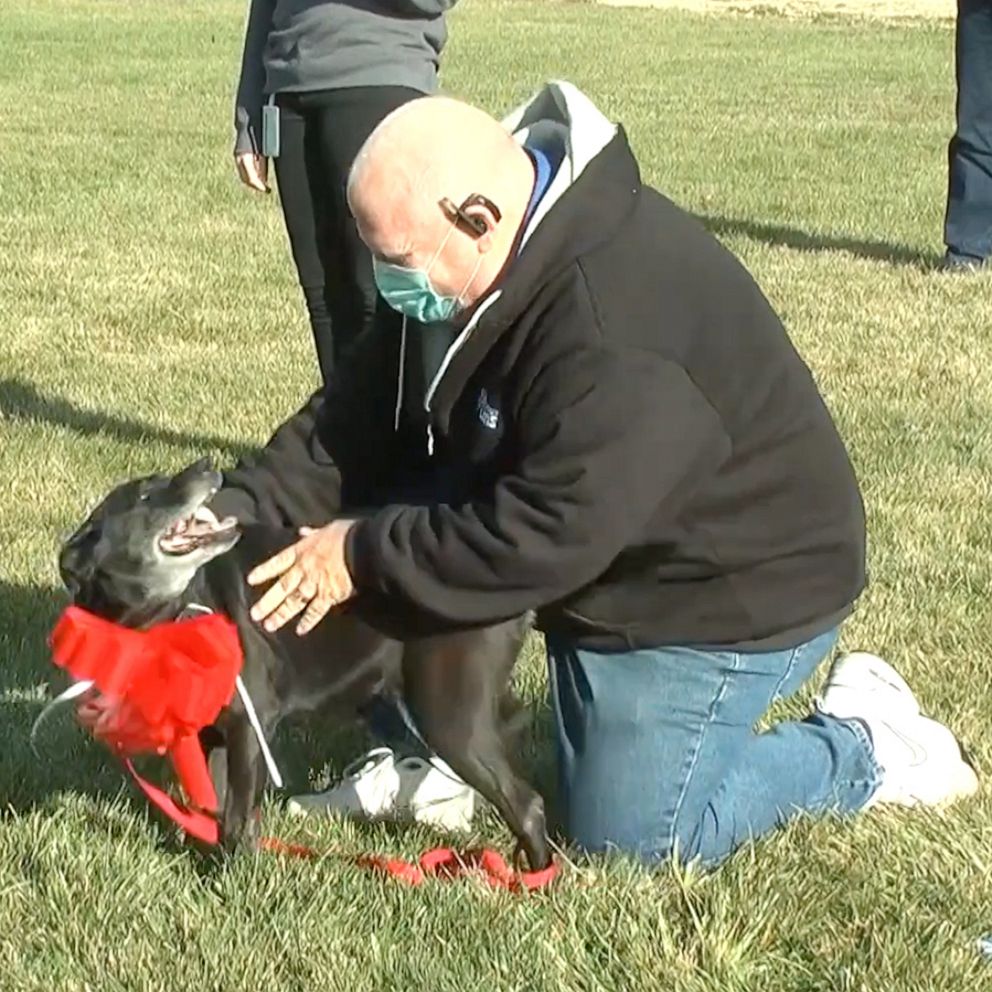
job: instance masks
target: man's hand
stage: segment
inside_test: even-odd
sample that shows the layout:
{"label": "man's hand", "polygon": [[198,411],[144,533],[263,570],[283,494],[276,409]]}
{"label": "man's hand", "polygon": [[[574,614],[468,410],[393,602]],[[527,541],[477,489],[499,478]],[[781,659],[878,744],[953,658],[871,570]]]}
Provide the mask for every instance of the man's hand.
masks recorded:
{"label": "man's hand", "polygon": [[266,631],[276,631],[303,610],[303,615],[295,630],[300,636],[315,627],[331,608],[351,598],[355,591],[353,581],[346,566],[344,552],[347,535],[357,521],[351,520],[337,520],[319,529],[301,528],[302,539],[252,570],[247,579],[249,585],[259,585],[275,578],[279,578],[250,611],[253,620],[262,622]]}

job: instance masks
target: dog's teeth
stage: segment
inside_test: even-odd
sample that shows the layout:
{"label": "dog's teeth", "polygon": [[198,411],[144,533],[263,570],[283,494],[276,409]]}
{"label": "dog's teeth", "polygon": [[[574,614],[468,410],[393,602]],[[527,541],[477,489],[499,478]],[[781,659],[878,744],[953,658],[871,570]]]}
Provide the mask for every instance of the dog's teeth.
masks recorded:
{"label": "dog's teeth", "polygon": [[208,524],[214,527],[218,524],[216,515],[206,506],[200,506],[194,511],[193,518],[197,522]]}

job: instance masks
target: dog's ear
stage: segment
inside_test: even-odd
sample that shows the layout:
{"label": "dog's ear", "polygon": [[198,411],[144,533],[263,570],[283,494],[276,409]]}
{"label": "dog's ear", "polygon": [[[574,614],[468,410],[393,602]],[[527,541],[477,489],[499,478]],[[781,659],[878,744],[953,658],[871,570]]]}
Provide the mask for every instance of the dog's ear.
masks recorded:
{"label": "dog's ear", "polygon": [[182,470],[178,475],[193,474],[198,475],[212,470],[212,459],[208,456],[204,456]]}
{"label": "dog's ear", "polygon": [[96,559],[93,552],[100,536],[99,529],[88,522],[69,538],[62,547],[58,561],[59,572],[63,583],[73,600],[77,599],[81,591],[91,584],[96,571]]}

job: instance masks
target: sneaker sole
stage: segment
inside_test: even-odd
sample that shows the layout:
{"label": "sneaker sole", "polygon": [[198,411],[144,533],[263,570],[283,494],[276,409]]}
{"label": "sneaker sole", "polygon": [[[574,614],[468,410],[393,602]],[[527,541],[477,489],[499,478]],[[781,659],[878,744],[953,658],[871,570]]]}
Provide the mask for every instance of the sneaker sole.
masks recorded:
{"label": "sneaker sole", "polygon": [[960,743],[949,728],[927,718],[920,718],[928,723],[940,728],[947,751],[946,770],[937,784],[937,790],[933,791],[906,789],[904,793],[896,798],[888,799],[883,796],[878,799],[878,805],[898,805],[911,808],[916,807],[943,808],[977,793],[979,789],[979,781],[974,768],[968,760]]}
{"label": "sneaker sole", "polygon": [[330,811],[325,806],[314,805],[298,802],[291,798],[285,805],[285,810],[290,817],[298,818],[322,815],[329,815]]}
{"label": "sneaker sole", "polygon": [[957,752],[957,763],[954,768],[953,774],[949,776],[948,787],[944,796],[938,799],[933,805],[940,806],[946,806],[963,799],[971,797],[979,791],[980,785],[977,774],[964,749],[961,744],[949,729],[945,728],[953,742]]}
{"label": "sneaker sole", "polygon": [[[297,798],[289,798],[284,810],[293,818],[313,817],[328,818],[342,817],[365,823],[385,821],[410,825],[418,823],[463,833],[471,830],[471,824],[475,811],[474,797],[467,800],[464,794],[442,798],[414,806],[407,805],[394,807],[377,813],[335,806],[328,803],[301,801]],[[457,807],[457,812],[452,811],[452,807]]]}
{"label": "sneaker sole", "polygon": [[391,811],[376,813],[356,809],[339,807],[325,803],[318,803],[300,802],[291,797],[287,802],[284,808],[289,815],[296,818],[307,817],[320,817],[324,818],[345,817],[361,822],[371,822],[390,817]]}
{"label": "sneaker sole", "polygon": [[911,808],[920,807],[942,809],[975,795],[979,790],[979,782],[972,768],[963,764],[955,773],[952,782],[943,790],[942,794],[936,797],[932,796],[911,794],[909,800],[879,800],[879,805],[900,805]]}
{"label": "sneaker sole", "polygon": [[429,801],[413,802],[409,809],[415,822],[454,832],[464,833],[471,830],[477,804],[475,792],[467,787],[463,791]]}

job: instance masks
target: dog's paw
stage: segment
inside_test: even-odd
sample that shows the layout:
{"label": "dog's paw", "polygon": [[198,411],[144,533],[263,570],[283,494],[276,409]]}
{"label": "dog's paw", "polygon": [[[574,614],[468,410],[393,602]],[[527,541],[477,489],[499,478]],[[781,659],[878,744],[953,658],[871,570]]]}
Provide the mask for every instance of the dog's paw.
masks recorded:
{"label": "dog's paw", "polygon": [[261,839],[260,812],[256,810],[240,822],[233,823],[229,822],[221,824],[220,839],[220,846],[226,855],[233,855],[245,852],[249,853],[259,850]]}

